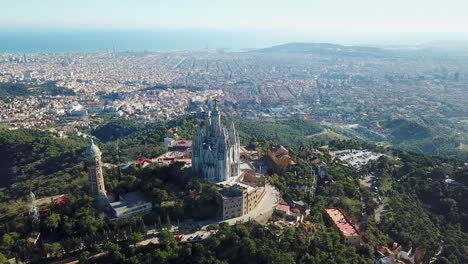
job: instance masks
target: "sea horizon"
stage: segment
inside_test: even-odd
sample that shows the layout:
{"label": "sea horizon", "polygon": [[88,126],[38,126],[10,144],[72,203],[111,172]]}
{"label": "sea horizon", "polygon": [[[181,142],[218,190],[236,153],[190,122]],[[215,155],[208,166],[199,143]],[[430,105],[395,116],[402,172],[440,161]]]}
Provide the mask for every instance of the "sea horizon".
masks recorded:
{"label": "sea horizon", "polygon": [[[0,29],[0,53],[71,53],[115,51],[120,52],[130,51],[139,52],[147,51],[151,52],[180,50],[189,51],[214,51],[218,50],[233,51],[241,51],[268,47],[293,42],[328,43],[347,45],[374,46],[409,45],[422,45],[426,43],[456,39],[450,35],[443,37],[437,37],[421,33],[420,35],[409,35],[405,33],[386,33],[365,35],[359,34],[337,34],[315,33],[306,34],[286,33],[279,34],[275,32],[261,31],[203,30],[174,30],[170,29],[146,30],[29,30],[4,30]],[[464,42],[468,40],[461,34],[458,41]]]}
{"label": "sea horizon", "polygon": [[148,30],[123,30],[119,31],[24,31],[14,32],[12,31],[0,32],[0,53],[62,53],[85,52],[96,52],[115,51],[119,52],[130,51],[148,51],[153,52],[160,51],[183,50],[201,51],[202,50],[233,50],[238,51],[246,49],[252,49],[281,44],[279,40],[264,35],[260,37],[252,32],[207,31],[180,31],[160,30],[156,31]]}

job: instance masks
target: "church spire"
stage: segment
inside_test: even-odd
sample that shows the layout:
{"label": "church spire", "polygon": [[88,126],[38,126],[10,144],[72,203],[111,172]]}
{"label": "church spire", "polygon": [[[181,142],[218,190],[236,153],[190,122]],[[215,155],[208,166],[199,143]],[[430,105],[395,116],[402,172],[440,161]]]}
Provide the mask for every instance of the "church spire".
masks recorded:
{"label": "church spire", "polygon": [[220,134],[221,128],[221,124],[220,113],[217,106],[217,99],[214,99],[214,108],[212,114],[210,118],[211,122],[210,121],[211,126],[210,131],[211,129],[211,135],[214,136],[219,136]]}
{"label": "church spire", "polygon": [[196,134],[194,142],[193,141],[194,146],[198,146],[202,145],[203,141],[203,139],[202,130],[200,125],[197,126]]}
{"label": "church spire", "polygon": [[234,121],[231,121],[231,128],[230,126],[231,131],[235,134],[236,130],[234,123]]}

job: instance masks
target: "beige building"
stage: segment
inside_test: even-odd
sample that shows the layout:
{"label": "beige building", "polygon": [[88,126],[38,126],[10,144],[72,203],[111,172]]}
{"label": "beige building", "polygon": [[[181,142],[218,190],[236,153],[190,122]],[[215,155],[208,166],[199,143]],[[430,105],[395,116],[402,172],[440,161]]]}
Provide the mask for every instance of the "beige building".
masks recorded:
{"label": "beige building", "polygon": [[265,193],[265,187],[255,187],[247,186],[249,187],[244,187],[243,195],[244,199],[243,200],[243,211],[245,215],[254,209],[255,209],[263,197]]}
{"label": "beige building", "polygon": [[281,146],[273,146],[268,149],[267,155],[274,166],[277,170],[282,171],[286,171],[288,167],[293,166],[296,164],[289,154],[289,152],[285,147],[280,145]]}
{"label": "beige building", "polygon": [[254,186],[239,182],[238,183],[223,189],[220,191],[223,203],[223,219],[228,219],[242,216],[247,214],[257,207],[257,206],[262,199],[265,194],[265,186]]}

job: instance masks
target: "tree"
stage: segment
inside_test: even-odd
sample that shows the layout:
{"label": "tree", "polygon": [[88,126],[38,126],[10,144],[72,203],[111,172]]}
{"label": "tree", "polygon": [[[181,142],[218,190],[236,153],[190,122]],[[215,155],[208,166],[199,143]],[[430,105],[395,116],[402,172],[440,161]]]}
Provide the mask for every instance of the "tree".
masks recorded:
{"label": "tree", "polygon": [[63,255],[63,250],[61,245],[60,244],[60,243],[55,242],[53,243],[44,243],[43,248],[48,257],[59,257]]}
{"label": "tree", "polygon": [[10,251],[12,248],[15,242],[19,237],[19,234],[15,232],[11,232],[3,235],[2,239],[2,243],[0,247],[0,249],[4,250],[5,251]]}
{"label": "tree", "polygon": [[44,222],[47,228],[49,228],[50,231],[57,229],[60,224],[61,220],[61,216],[60,215],[56,213],[53,213],[49,215]]}
{"label": "tree", "polygon": [[67,236],[71,236],[76,230],[76,222],[73,218],[69,217],[66,215],[65,215],[60,218],[62,218],[62,222],[61,229]]}
{"label": "tree", "polygon": [[104,244],[103,249],[110,252],[118,251],[120,248],[118,244],[112,242],[108,242]]}
{"label": "tree", "polygon": [[69,241],[69,250],[73,252],[79,250],[81,250],[83,246],[82,243],[82,239],[80,238],[70,238]]}
{"label": "tree", "polygon": [[1,253],[0,254],[0,264],[7,263],[8,263],[8,260],[6,256]]}
{"label": "tree", "polygon": [[95,210],[92,208],[88,207],[84,207],[79,209],[78,209],[75,215],[76,215],[77,221],[78,226],[82,234],[94,234],[100,229],[104,226],[104,221],[102,218],[98,217],[95,216]]}
{"label": "tree", "polygon": [[170,256],[171,255],[177,250],[177,243],[174,237],[173,233],[166,230],[162,230],[159,234],[159,238],[160,244],[165,251],[169,252]]}
{"label": "tree", "polygon": [[355,200],[345,197],[344,197],[339,200],[338,205],[341,208],[350,216],[356,216],[359,214],[360,210],[360,205],[359,201]]}
{"label": "tree", "polygon": [[168,227],[171,227],[171,225],[172,227],[170,218],[169,214],[166,214],[166,222]]}
{"label": "tree", "polygon": [[144,239],[143,235],[139,233],[134,232],[132,233],[128,236],[128,242],[133,245],[138,243],[139,242],[143,241]]}
{"label": "tree", "polygon": [[207,230],[211,231],[214,230],[218,230],[219,229],[219,225],[217,224],[212,224],[208,226],[207,229]]}
{"label": "tree", "polygon": [[241,249],[242,254],[246,256],[253,256],[255,255],[257,250],[255,241],[252,239],[247,237],[243,237],[241,244],[244,246]]}
{"label": "tree", "polygon": [[86,251],[83,251],[80,255],[79,259],[79,263],[81,263],[85,264],[90,263],[89,258],[90,260],[90,252]]}
{"label": "tree", "polygon": [[162,225],[161,219],[159,214],[156,218],[157,227],[159,227],[159,229]]}
{"label": "tree", "polygon": [[279,219],[284,219],[286,217],[286,213],[282,211],[277,210],[276,209],[273,213],[274,216]]}

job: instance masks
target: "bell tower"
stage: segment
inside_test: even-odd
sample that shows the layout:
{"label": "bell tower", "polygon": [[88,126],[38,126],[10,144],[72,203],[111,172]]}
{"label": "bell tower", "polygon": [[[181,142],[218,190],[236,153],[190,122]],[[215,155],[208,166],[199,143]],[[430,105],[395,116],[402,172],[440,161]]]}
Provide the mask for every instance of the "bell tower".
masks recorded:
{"label": "bell tower", "polygon": [[107,194],[105,188],[103,174],[102,169],[101,152],[99,148],[95,145],[93,140],[90,137],[89,144],[86,150],[87,160],[87,164],[89,176],[88,177],[88,182],[90,193],[100,204],[107,204],[108,202]]}

